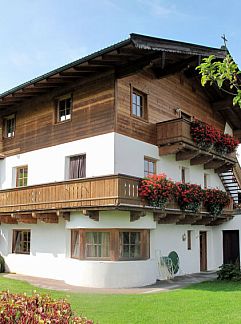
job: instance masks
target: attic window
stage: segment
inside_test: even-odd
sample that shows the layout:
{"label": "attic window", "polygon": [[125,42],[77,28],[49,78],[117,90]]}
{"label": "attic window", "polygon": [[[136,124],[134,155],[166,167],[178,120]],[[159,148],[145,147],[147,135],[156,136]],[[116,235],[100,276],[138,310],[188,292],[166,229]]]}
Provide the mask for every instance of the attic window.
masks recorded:
{"label": "attic window", "polygon": [[10,138],[14,137],[15,133],[15,115],[11,115],[4,118],[4,137],[6,138]]}
{"label": "attic window", "polygon": [[135,117],[146,119],[147,119],[147,95],[140,91],[136,89],[131,87],[132,91],[131,92],[131,115]]}
{"label": "attic window", "polygon": [[62,97],[58,99],[57,104],[57,120],[58,122],[62,122],[67,121],[71,119],[72,103],[72,99],[71,95],[67,95],[69,96]]}

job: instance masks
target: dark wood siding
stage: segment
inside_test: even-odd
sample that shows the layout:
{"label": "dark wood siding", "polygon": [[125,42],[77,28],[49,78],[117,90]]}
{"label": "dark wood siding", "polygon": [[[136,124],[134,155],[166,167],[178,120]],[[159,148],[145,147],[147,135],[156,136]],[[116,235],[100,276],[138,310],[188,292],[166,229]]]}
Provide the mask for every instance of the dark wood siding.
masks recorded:
{"label": "dark wood siding", "polygon": [[[38,149],[55,145],[85,138],[110,132],[114,130],[114,78],[109,76],[108,78],[96,80],[79,86],[77,90],[72,91],[68,89],[65,93],[71,93],[73,97],[73,106],[71,120],[60,123],[56,123],[56,95],[40,96],[37,99],[27,102],[23,105],[16,108],[16,128],[15,137],[8,139],[3,139],[3,152],[6,156]],[[3,110],[0,116],[8,115],[9,113],[4,114]],[[61,90],[64,92],[64,88]]]}
{"label": "dark wood siding", "polygon": [[[224,128],[224,122],[213,110],[204,91],[199,82],[192,79],[186,79],[182,74],[177,74],[161,79],[156,79],[150,74],[144,72],[117,80],[117,102],[116,106],[117,112],[117,132],[149,143],[156,144],[156,123],[180,117],[175,110],[179,108],[189,115],[193,116],[222,129]],[[130,101],[131,87],[133,87],[146,94],[147,94],[148,121],[135,118],[130,113]]]}

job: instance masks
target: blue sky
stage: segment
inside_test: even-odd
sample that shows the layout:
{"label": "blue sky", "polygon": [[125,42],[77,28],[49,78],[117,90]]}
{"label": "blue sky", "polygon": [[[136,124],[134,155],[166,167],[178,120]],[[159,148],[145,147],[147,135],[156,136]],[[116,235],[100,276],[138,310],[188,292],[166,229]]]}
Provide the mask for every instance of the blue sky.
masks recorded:
{"label": "blue sky", "polygon": [[127,38],[133,32],[164,38],[183,41],[215,47],[219,47],[223,44],[221,36],[224,32],[228,39],[228,48],[236,61],[241,67],[241,29],[239,25],[241,8],[241,2],[237,0],[222,1],[212,0],[176,0],[172,1],[168,0],[20,0],[0,0],[0,38],[1,42],[0,61],[0,93],[42,74],[102,48]]}

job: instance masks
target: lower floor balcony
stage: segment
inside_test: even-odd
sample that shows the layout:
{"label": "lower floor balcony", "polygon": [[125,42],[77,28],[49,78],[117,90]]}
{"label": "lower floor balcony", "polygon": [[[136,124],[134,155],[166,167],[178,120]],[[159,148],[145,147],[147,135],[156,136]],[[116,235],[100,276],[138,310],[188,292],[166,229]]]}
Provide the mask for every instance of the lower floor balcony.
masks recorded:
{"label": "lower floor balcony", "polygon": [[167,224],[174,223],[178,224],[209,225],[217,225],[223,222],[227,221],[233,217],[233,204],[224,209],[220,215],[216,217],[211,216],[207,211],[201,209],[196,213],[180,210],[178,206],[174,201],[166,205],[164,209],[149,206],[138,196],[139,178],[119,174],[101,177],[78,179],[51,183],[4,190],[0,190],[0,221],[3,223],[15,224],[20,223],[37,223],[38,220],[48,223],[58,223],[60,216],[69,221],[71,211],[79,211],[95,221],[99,221],[99,213],[102,211],[115,210],[130,211],[130,221],[134,221],[145,215],[148,212],[152,212],[156,221],[159,223]]}

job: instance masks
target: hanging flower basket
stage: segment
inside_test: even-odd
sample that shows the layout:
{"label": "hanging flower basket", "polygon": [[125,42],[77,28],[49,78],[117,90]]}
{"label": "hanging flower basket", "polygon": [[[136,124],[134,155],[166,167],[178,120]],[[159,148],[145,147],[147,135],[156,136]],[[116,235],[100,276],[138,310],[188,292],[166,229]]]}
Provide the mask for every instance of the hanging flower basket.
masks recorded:
{"label": "hanging flower basket", "polygon": [[207,189],[205,190],[204,201],[204,205],[209,213],[214,216],[219,216],[222,212],[223,208],[224,208],[230,204],[230,196],[225,192],[218,189]]}
{"label": "hanging flower basket", "polygon": [[167,178],[165,174],[159,174],[161,175],[156,175],[150,176],[141,180],[139,186],[139,196],[146,201],[149,206],[153,206],[154,207],[163,209],[169,200],[170,200],[173,189],[174,184],[171,180]]}
{"label": "hanging flower basket", "polygon": [[183,183],[176,183],[174,190],[174,196],[181,210],[188,210],[193,212],[197,212],[200,208],[203,199],[204,193],[201,187],[201,186],[195,184]]}

